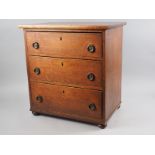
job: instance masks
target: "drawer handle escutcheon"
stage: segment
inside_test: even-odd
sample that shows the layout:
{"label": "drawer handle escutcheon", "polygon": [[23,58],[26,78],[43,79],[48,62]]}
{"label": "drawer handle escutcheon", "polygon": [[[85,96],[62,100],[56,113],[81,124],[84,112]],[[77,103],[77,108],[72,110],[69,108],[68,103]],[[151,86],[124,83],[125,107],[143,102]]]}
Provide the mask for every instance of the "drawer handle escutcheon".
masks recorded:
{"label": "drawer handle escutcheon", "polygon": [[40,43],[36,42],[32,44],[33,48],[38,49],[39,49],[39,44]]}
{"label": "drawer handle escutcheon", "polygon": [[88,49],[88,52],[93,53],[94,53],[96,49],[94,45],[90,44],[92,45],[89,45],[87,49]]}
{"label": "drawer handle escutcheon", "polygon": [[34,73],[37,75],[39,75],[41,71],[40,72],[40,68],[37,67],[34,69]]}
{"label": "drawer handle escutcheon", "polygon": [[92,111],[95,111],[96,109],[96,105],[93,103],[89,105],[89,109]]}
{"label": "drawer handle escutcheon", "polygon": [[91,81],[94,81],[95,79],[95,75],[93,73],[89,73],[91,74],[88,74],[87,78]]}
{"label": "drawer handle escutcheon", "polygon": [[43,97],[41,96],[37,96],[36,99],[36,101],[40,103],[43,102]]}

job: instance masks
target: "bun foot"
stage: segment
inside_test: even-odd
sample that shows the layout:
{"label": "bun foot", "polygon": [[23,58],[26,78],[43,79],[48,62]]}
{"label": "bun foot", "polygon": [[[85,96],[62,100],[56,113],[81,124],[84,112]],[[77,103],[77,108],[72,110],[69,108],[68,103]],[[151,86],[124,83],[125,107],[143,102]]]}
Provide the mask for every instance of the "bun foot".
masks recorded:
{"label": "bun foot", "polygon": [[37,112],[33,112],[31,113],[35,116],[41,115]]}
{"label": "bun foot", "polygon": [[98,127],[102,129],[106,128],[107,124],[103,125],[104,124],[99,124]]}
{"label": "bun foot", "polygon": [[121,105],[120,105],[116,108],[119,109],[120,109]]}

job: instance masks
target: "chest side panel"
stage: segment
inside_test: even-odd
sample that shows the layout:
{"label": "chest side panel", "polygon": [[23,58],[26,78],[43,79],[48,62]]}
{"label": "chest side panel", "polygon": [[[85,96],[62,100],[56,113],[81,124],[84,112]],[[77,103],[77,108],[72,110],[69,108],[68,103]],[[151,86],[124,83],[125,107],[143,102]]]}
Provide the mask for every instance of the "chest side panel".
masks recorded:
{"label": "chest side panel", "polygon": [[105,51],[104,55],[105,59],[105,88],[104,86],[105,92],[105,108],[106,120],[109,118],[116,108],[120,105],[121,101],[121,81],[122,63],[122,32],[123,28],[121,27],[117,28],[116,28],[108,30],[105,31]]}

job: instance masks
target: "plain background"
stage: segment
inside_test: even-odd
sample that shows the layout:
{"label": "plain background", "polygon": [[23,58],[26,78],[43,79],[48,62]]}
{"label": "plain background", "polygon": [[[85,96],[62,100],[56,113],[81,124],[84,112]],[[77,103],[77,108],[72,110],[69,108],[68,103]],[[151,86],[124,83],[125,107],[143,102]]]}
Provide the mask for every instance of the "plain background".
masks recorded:
{"label": "plain background", "polygon": [[18,29],[17,25],[32,23],[44,23],[53,20],[0,20],[0,96],[0,134],[155,134],[155,87],[155,71],[154,73],[155,63],[154,59],[155,57],[155,33],[154,29],[155,25],[155,20],[109,20],[112,21],[125,21],[128,23],[124,28],[123,58],[123,70],[122,93],[122,105],[120,109],[116,111],[109,121],[106,129],[102,130],[95,126],[61,119],[51,117],[43,116],[34,117],[29,110],[29,103],[27,82],[26,67],[23,35],[22,31]]}

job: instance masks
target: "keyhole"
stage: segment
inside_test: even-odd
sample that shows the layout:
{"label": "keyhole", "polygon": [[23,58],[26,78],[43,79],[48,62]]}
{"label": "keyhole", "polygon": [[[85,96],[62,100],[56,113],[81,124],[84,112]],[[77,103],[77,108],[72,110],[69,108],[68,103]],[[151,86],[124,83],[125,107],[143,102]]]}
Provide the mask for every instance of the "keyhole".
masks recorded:
{"label": "keyhole", "polygon": [[64,65],[62,61],[61,63],[62,67]]}
{"label": "keyhole", "polygon": [[60,37],[60,41],[62,41],[62,37]]}
{"label": "keyhole", "polygon": [[63,89],[62,93],[64,94],[65,92]]}

